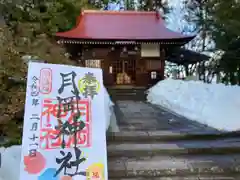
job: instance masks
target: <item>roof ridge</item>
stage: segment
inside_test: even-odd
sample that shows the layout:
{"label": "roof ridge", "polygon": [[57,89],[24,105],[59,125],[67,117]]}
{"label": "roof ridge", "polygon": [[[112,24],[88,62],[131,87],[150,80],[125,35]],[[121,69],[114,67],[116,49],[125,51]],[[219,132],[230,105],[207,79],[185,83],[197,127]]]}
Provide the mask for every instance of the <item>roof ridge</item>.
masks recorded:
{"label": "roof ridge", "polygon": [[130,10],[126,11],[114,11],[98,10],[84,10],[83,9],[82,14],[88,13],[93,14],[91,13],[99,14],[97,13],[102,14],[118,14],[116,15],[122,14],[127,15],[132,14],[136,15],[134,14],[143,15],[155,15],[156,13],[156,11],[128,11]]}

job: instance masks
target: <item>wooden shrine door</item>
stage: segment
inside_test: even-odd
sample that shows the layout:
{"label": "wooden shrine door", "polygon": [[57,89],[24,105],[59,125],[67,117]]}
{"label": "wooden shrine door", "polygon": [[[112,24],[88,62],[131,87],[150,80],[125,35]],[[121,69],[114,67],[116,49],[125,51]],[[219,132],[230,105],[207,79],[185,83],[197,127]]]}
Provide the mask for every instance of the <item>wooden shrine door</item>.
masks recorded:
{"label": "wooden shrine door", "polygon": [[114,61],[113,62],[113,73],[115,80],[115,84],[118,85],[131,85],[135,83],[136,75],[136,62],[134,57],[123,57],[125,58],[120,58]]}

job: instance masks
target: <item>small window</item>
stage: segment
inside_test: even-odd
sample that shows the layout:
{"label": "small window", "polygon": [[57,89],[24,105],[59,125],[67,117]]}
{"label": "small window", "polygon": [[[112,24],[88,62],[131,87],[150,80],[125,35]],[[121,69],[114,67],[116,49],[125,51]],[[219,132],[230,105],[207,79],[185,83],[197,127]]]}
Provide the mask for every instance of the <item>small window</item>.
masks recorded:
{"label": "small window", "polygon": [[112,66],[109,66],[109,73],[112,74],[113,73],[113,69]]}
{"label": "small window", "polygon": [[85,60],[85,67],[96,68],[101,68],[101,60]]}
{"label": "small window", "polygon": [[157,72],[153,71],[151,73],[151,79],[156,79],[157,77]]}

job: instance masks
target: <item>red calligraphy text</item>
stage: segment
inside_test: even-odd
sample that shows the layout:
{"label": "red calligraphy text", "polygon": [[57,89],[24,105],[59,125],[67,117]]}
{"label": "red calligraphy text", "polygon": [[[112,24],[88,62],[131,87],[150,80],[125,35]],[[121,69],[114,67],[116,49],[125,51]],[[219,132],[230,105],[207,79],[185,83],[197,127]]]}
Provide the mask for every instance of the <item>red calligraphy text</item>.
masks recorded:
{"label": "red calligraphy text", "polygon": [[[73,119],[74,113],[75,111],[65,111],[61,110],[59,114],[58,108],[63,109],[63,105],[58,106],[58,100],[54,99],[44,99],[43,104],[40,126],[41,126],[40,131],[40,145],[41,149],[54,149],[61,148],[61,144],[63,139],[62,135],[57,138],[56,138],[60,131],[55,129],[55,127],[59,125],[58,117],[62,121],[68,121],[69,123],[73,123]],[[91,145],[91,140],[90,136],[91,132],[91,123],[90,106],[90,102],[91,101],[83,99],[85,100],[79,100],[78,105],[77,107],[77,101],[73,101],[74,105],[74,110],[78,109],[80,113],[80,120],[84,122],[86,126],[82,130],[77,132],[77,143],[76,143],[78,147],[90,147]],[[75,140],[74,135],[69,135],[64,137],[65,143],[66,141],[66,147],[64,148],[69,148],[74,146],[74,144]]]}

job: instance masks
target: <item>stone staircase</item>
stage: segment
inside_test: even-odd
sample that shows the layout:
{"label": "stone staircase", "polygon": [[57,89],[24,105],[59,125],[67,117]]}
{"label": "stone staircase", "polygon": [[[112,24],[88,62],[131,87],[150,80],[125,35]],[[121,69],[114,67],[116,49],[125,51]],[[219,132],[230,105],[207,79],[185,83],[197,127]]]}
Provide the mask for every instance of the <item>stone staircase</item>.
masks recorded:
{"label": "stone staircase", "polygon": [[193,133],[189,134],[166,131],[150,131],[146,132],[142,131],[124,131],[126,132],[112,133],[108,135],[108,165],[109,179],[112,180],[193,180],[240,180],[240,133],[196,134]]}
{"label": "stone staircase", "polygon": [[111,98],[113,101],[124,100],[144,101],[146,100],[146,93],[145,95],[146,88],[141,87],[127,86],[118,86],[116,87],[111,87],[107,88],[108,92],[111,97]]}

